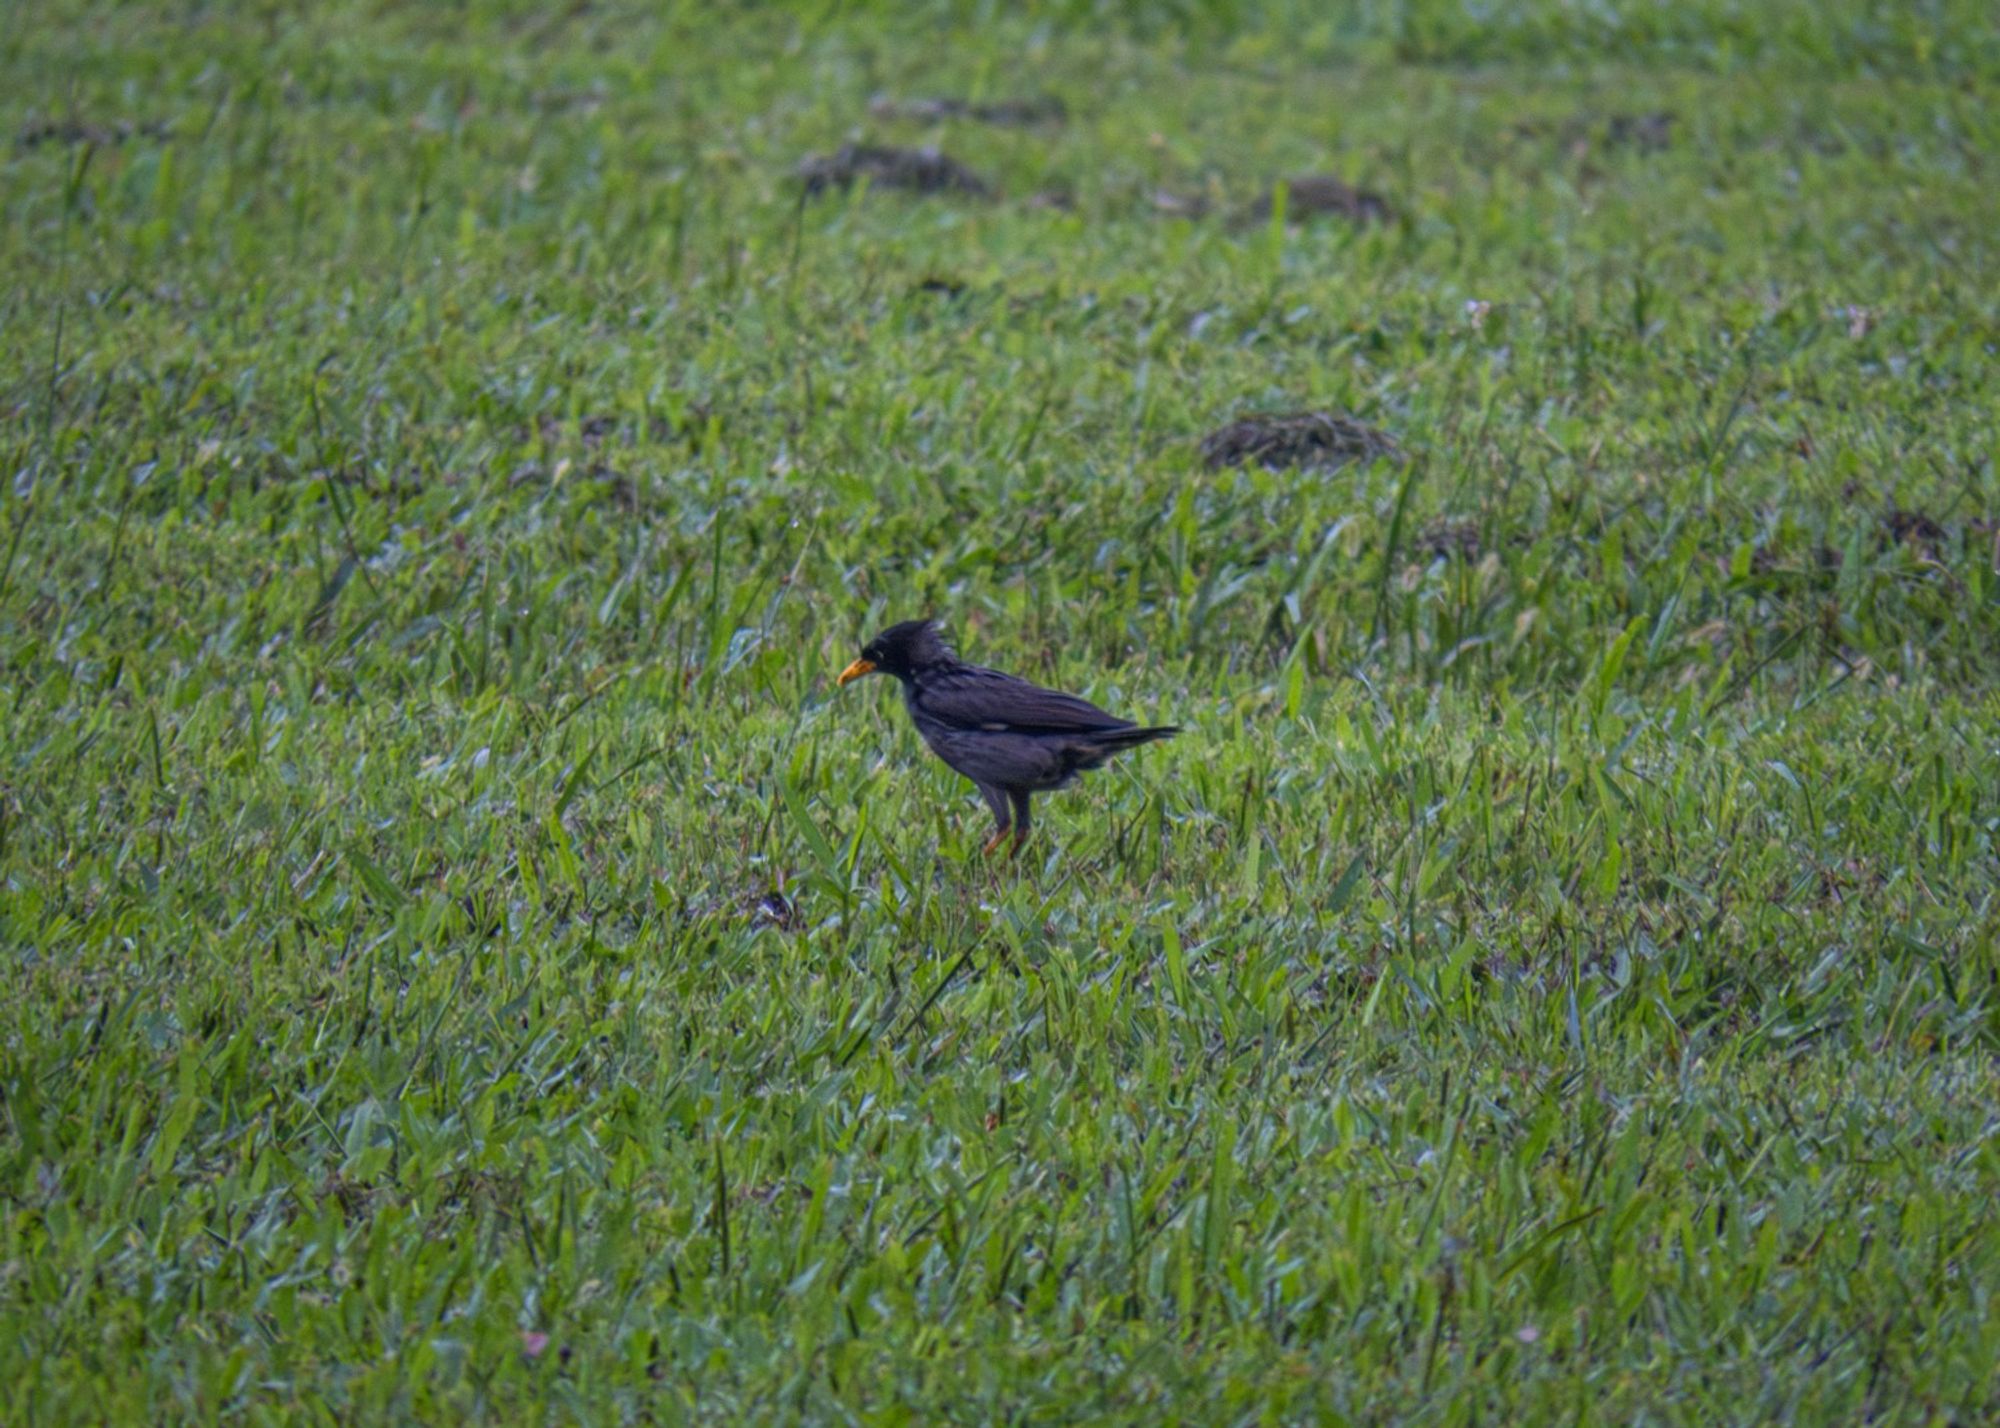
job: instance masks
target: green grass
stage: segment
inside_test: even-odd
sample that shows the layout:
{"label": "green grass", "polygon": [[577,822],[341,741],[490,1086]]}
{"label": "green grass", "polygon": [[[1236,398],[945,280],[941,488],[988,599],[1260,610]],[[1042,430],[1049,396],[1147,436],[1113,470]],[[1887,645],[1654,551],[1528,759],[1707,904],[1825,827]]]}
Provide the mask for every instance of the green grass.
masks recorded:
{"label": "green grass", "polygon": [[[35,6],[0,36],[0,313],[0,888],[0,1419],[10,1422],[1988,1422],[2000,1413],[2000,624],[1996,25],[1984,5],[1404,5],[672,10],[465,5]],[[887,688],[830,679],[880,624],[933,611],[968,655],[1188,729],[1047,800],[1019,864],[982,865],[983,805],[923,750]],[[1199,436],[1247,409],[1347,409],[1397,435],[1411,460],[1325,474],[1202,471]],[[791,166],[852,137],[943,144],[1005,190],[991,203],[861,192],[800,205]],[[1155,188],[1244,203],[1274,177],[1317,169],[1382,189],[1403,217],[1366,233],[1162,217]],[[1026,131],[871,120],[870,95],[1039,93],[1067,100],[1067,125]],[[1679,120],[1662,152],[1605,143],[1610,118],[1663,109]]]}

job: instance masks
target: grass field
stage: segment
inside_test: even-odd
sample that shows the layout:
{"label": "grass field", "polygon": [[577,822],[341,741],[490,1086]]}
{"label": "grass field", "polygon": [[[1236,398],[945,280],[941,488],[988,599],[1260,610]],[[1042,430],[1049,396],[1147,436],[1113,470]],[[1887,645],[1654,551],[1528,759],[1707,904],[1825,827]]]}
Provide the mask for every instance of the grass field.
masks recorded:
{"label": "grass field", "polygon": [[[628,4],[85,5],[55,0],[0,26],[4,295],[0,608],[0,1418],[8,1422],[1991,1423],[2000,1413],[2000,167],[2000,19],[1962,0],[1091,5],[656,9]],[[1038,833],[1013,866],[978,859],[989,821],[972,787],[925,754],[885,681],[831,682],[881,624],[941,615],[963,653],[1187,731],[1038,804]],[[1352,412],[1405,454],[1334,470],[1206,469],[1200,438],[1247,411]],[[801,201],[796,165],[850,141],[943,146],[995,192],[919,197],[866,185]],[[871,114],[869,101],[1047,95],[1067,114],[1023,126]],[[1318,172],[1380,191],[1391,222],[1298,221],[1272,180]]]}

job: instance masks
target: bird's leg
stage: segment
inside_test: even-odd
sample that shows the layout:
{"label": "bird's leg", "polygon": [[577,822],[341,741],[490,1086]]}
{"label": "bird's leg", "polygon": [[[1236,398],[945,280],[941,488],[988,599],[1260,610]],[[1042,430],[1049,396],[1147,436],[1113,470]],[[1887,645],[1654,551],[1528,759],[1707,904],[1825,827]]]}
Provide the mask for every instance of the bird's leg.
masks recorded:
{"label": "bird's leg", "polygon": [[1013,810],[1012,828],[1013,836],[1012,854],[1017,854],[1027,839],[1031,828],[1030,802],[1031,792],[1024,789],[1010,789],[1008,794]]}
{"label": "bird's leg", "polygon": [[982,847],[982,855],[989,856],[1006,840],[1010,830],[1007,792],[998,786],[982,783],[977,786],[994,814],[996,829]]}

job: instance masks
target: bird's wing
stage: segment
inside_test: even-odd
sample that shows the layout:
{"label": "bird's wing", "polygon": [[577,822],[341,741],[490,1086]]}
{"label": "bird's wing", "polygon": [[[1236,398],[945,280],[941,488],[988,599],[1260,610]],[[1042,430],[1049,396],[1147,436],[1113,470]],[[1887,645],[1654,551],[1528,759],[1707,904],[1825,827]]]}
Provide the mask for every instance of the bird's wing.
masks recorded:
{"label": "bird's wing", "polygon": [[1111,715],[1081,698],[1044,688],[997,671],[969,665],[956,667],[919,681],[914,700],[924,713],[944,724],[968,730],[1035,732],[1086,732],[1130,728],[1131,722]]}

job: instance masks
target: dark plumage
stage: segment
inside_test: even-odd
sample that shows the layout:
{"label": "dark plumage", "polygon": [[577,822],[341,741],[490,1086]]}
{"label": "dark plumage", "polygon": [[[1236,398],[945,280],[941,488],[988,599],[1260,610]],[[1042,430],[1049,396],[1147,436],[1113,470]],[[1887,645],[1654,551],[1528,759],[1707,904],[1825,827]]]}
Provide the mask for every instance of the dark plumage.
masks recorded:
{"label": "dark plumage", "polygon": [[991,854],[1011,832],[1016,851],[1030,833],[1030,795],[1066,786],[1080,772],[1098,767],[1120,751],[1180,732],[1176,726],[1143,727],[1111,715],[1080,698],[1040,687],[1012,675],[962,662],[947,648],[932,621],[920,620],[893,625],[874,638],[837,679],[840,686],[869,673],[891,674],[902,684],[906,705],[921,736],[936,755],[976,784],[993,812],[997,828],[983,850]]}

